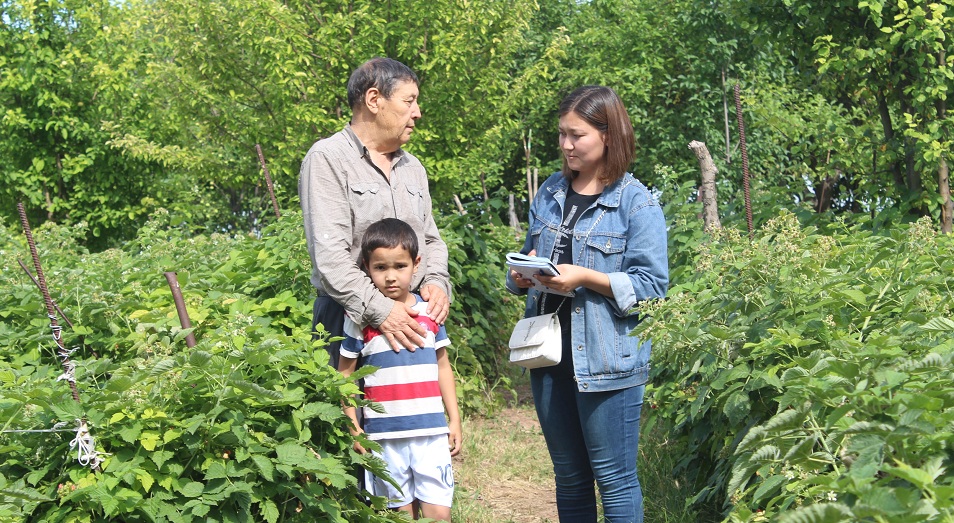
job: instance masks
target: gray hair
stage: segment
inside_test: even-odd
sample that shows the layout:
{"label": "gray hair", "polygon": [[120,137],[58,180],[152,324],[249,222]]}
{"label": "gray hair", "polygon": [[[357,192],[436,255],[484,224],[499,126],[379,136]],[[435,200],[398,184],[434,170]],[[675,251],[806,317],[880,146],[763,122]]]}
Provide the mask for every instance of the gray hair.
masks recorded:
{"label": "gray hair", "polygon": [[352,72],[347,85],[348,99],[349,106],[354,110],[363,100],[365,93],[372,88],[376,88],[385,99],[389,99],[397,85],[402,82],[413,82],[419,86],[418,76],[409,67],[399,61],[383,57],[376,57],[367,61]]}

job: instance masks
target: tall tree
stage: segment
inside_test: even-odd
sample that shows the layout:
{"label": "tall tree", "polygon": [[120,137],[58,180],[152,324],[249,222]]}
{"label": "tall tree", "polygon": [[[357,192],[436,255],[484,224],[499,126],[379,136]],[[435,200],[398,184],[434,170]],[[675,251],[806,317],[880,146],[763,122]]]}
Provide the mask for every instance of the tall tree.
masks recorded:
{"label": "tall tree", "polygon": [[130,37],[140,43],[144,56],[137,74],[150,97],[151,111],[162,120],[124,119],[113,123],[114,142],[128,154],[167,165],[169,185],[188,197],[177,213],[190,222],[225,223],[240,230],[254,227],[266,206],[253,145],[261,143],[283,205],[294,204],[299,163],[312,142],[339,130],[350,117],[344,89],[350,71],[369,57],[387,55],[410,65],[421,77],[423,117],[409,146],[429,168],[437,201],[450,206],[453,193],[476,194],[480,189],[478,174],[486,173],[490,181],[499,176],[500,168],[485,161],[495,156],[477,152],[495,148],[494,126],[514,113],[516,104],[503,108],[522,76],[514,66],[514,54],[522,45],[520,36],[537,5],[531,0],[467,0],[390,2],[218,0],[199,3],[183,0],[139,3],[137,16],[128,18]]}
{"label": "tall tree", "polygon": [[[791,49],[792,65],[805,72],[804,81],[829,98],[849,108],[859,108],[872,119],[880,123],[880,129],[870,152],[871,166],[859,184],[874,193],[883,180],[894,186],[883,201],[868,201],[872,207],[884,206],[892,201],[907,201],[918,215],[936,211],[938,198],[929,195],[939,189],[934,175],[951,148],[951,118],[939,110],[939,105],[954,88],[951,53],[954,42],[948,37],[954,22],[951,0],[944,0],[928,4],[871,0],[841,0],[829,2],[779,0],[769,3],[733,0],[745,26],[764,39],[772,39]],[[885,181],[881,173],[890,174]]]}
{"label": "tall tree", "polygon": [[5,160],[0,165],[0,215],[10,220],[16,218],[16,202],[23,202],[32,220],[88,222],[92,244],[105,244],[108,238],[127,238],[150,209],[149,186],[156,166],[124,158],[106,144],[110,136],[101,129],[102,120],[122,113],[129,108],[117,102],[117,92],[126,89],[115,56],[122,56],[122,48],[116,48],[112,31],[122,10],[109,0],[5,0],[0,3],[0,104],[5,108],[0,123],[0,154]]}

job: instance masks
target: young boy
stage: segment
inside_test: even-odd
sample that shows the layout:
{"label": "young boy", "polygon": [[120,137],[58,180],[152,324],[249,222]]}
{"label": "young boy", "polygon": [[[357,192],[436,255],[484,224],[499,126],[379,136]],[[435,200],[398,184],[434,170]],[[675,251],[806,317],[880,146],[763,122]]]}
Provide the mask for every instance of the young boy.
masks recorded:
{"label": "young boy", "polygon": [[[388,482],[376,477],[369,479],[368,488],[373,494],[389,498],[391,508],[411,513],[416,520],[420,516],[450,522],[454,482],[450,459],[461,450],[462,432],[454,378],[445,347],[449,344],[444,327],[438,325],[426,315],[427,303],[409,290],[413,274],[417,272],[421,260],[417,235],[407,223],[392,217],[371,224],[363,238],[361,248],[362,266],[382,294],[419,312],[417,319],[427,330],[424,346],[412,351],[404,349],[395,352],[381,332],[371,326],[357,325],[346,314],[338,370],[348,377],[355,371],[358,356],[362,358],[362,364],[378,367],[374,373],[364,378],[365,398],[384,406],[383,414],[368,408],[363,409],[363,430],[358,422],[355,407],[345,406],[344,411],[352,419],[354,436],[363,432],[382,446],[381,456],[388,465],[389,474],[401,488],[396,488]],[[356,443],[355,450],[363,454],[366,450]]]}

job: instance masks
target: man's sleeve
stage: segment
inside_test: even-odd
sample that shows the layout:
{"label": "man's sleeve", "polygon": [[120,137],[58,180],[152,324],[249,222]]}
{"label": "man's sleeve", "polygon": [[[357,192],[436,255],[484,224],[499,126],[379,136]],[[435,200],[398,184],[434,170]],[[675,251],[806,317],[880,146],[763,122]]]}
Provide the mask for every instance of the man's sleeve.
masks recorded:
{"label": "man's sleeve", "polygon": [[378,325],[388,317],[394,302],[376,290],[372,282],[356,263],[356,253],[351,252],[351,241],[353,233],[347,177],[339,163],[321,152],[312,150],[302,163],[299,181],[299,193],[301,201],[306,239],[310,256],[317,271],[325,293],[342,306],[354,318],[363,323]]}
{"label": "man's sleeve", "polygon": [[[452,300],[452,291],[449,274],[448,263],[448,247],[441,237],[433,215],[432,201],[428,189],[425,194],[427,214],[424,233],[427,258],[422,286],[430,284],[435,285],[443,289],[449,300]],[[427,181],[425,176],[424,187],[427,187]]]}

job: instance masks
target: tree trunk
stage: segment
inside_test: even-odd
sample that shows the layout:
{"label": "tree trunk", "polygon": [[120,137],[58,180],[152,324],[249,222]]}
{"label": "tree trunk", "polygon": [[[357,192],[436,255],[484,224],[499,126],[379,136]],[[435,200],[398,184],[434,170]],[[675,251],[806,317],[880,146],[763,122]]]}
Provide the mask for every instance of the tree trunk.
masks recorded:
{"label": "tree trunk", "polygon": [[722,83],[723,105],[725,129],[725,151],[726,163],[727,165],[731,164],[731,159],[730,146],[731,148],[729,115],[728,104],[728,99],[725,80],[725,69],[723,66],[722,73]]}
{"label": "tree trunk", "polygon": [[816,189],[816,202],[815,209],[817,213],[823,213],[829,210],[831,206],[833,189],[840,175],[840,171],[836,170],[835,175],[833,176],[827,176],[821,180],[820,184]]}
{"label": "tree trunk", "polygon": [[513,229],[515,238],[520,239],[522,238],[523,234],[521,226],[515,210],[515,199],[512,193],[509,196],[509,215],[510,227]]}
{"label": "tree trunk", "polygon": [[952,202],[949,173],[949,166],[945,158],[941,157],[939,171],[939,188],[942,201],[941,208],[941,232],[945,234],[952,234],[952,215],[954,215],[954,200]]}
{"label": "tree trunk", "polygon": [[[941,156],[938,173],[939,173],[939,191],[941,198],[941,232],[945,234],[952,234],[952,216],[954,216],[954,202],[951,197],[949,165],[945,156]],[[946,117],[946,100],[942,97],[937,103],[939,120],[943,121]],[[945,63],[945,53],[943,50],[939,52],[939,63]]]}
{"label": "tree trunk", "polygon": [[699,162],[702,182],[700,187],[699,196],[703,206],[703,216],[704,230],[718,229],[721,228],[721,224],[718,213],[717,193],[715,181],[718,171],[704,142],[694,141],[690,142],[689,147],[695,154]]}
{"label": "tree trunk", "polygon": [[[878,110],[882,125],[885,139],[885,143],[889,148],[899,146],[895,141],[895,135],[889,107],[885,96],[881,93],[876,93],[876,97],[878,106]],[[906,188],[905,180],[899,162],[896,158],[888,167],[893,177],[895,184],[899,191]]]}

